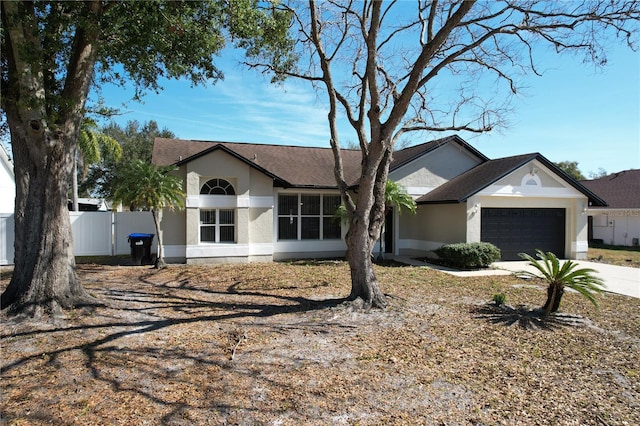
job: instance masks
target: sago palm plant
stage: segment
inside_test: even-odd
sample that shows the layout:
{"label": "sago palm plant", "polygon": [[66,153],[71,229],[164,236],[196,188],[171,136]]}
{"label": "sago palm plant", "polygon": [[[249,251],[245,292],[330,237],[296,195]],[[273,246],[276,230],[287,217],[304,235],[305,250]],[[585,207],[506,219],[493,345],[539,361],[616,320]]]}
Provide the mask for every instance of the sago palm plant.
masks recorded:
{"label": "sago palm plant", "polygon": [[[544,253],[542,250],[536,250],[538,260],[527,254],[523,253],[519,255],[522,259],[529,261],[529,265],[533,266],[549,284],[547,291],[547,299],[542,309],[544,317],[556,312],[559,308],[565,287],[570,288],[581,294],[590,301],[598,308],[596,295],[601,294],[606,286],[601,278],[595,275],[596,271],[590,268],[584,268],[578,269],[579,263],[568,260],[561,264],[557,257],[551,252]],[[537,273],[526,271],[522,271],[518,274],[533,277],[539,277]]]}

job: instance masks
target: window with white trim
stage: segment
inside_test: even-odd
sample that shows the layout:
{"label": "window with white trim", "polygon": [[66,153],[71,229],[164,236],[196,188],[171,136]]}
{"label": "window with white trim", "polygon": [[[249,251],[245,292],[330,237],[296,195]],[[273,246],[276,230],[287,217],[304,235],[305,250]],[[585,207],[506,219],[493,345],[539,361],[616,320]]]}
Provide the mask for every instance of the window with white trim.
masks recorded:
{"label": "window with white trim", "polygon": [[[235,243],[235,209],[213,209],[200,209],[200,220],[199,224],[200,230],[200,243]],[[235,190],[232,184],[225,179],[215,178],[209,180],[201,186],[200,195],[236,195]]]}
{"label": "window with white trim", "polygon": [[235,243],[235,209],[200,209],[200,242],[207,243]]}
{"label": "window with white trim", "polygon": [[278,196],[278,240],[317,240],[340,239],[341,235],[340,221],[336,219],[335,214],[341,200],[339,195],[321,194],[289,194],[285,193]]}

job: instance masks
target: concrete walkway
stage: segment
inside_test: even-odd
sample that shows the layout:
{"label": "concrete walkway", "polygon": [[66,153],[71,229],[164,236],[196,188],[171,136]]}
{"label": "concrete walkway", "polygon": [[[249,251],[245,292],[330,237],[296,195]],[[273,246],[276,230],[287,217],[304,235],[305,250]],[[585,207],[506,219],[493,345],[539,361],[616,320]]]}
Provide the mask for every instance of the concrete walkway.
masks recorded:
{"label": "concrete walkway", "polygon": [[[627,267],[584,261],[577,261],[581,268],[590,268],[595,270],[597,274],[603,279],[606,285],[606,291],[633,297],[640,298],[640,268]],[[483,270],[473,271],[461,271],[436,265],[430,264],[403,256],[396,256],[393,259],[399,262],[414,266],[429,267],[456,276],[477,276],[510,275],[516,272],[525,270],[533,272],[537,271],[532,267],[525,261],[503,261],[492,264],[492,268]]]}

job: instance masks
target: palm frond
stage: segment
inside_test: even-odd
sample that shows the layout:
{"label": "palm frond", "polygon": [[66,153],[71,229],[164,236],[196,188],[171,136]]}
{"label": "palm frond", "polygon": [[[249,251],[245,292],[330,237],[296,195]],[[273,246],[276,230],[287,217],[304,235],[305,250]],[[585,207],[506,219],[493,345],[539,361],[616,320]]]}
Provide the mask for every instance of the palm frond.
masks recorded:
{"label": "palm frond", "polygon": [[[544,253],[540,250],[536,250],[538,260],[525,253],[520,254],[521,258],[528,261],[531,266],[535,267],[549,284],[549,286],[560,286],[561,289],[565,287],[573,289],[582,295],[597,307],[596,295],[601,294],[606,287],[603,280],[594,273],[598,272],[591,268],[579,268],[579,263],[569,260],[566,261],[561,264],[557,257],[551,252]],[[527,271],[522,271],[518,274],[536,278],[537,274]]]}
{"label": "palm frond", "polygon": [[417,210],[417,206],[412,196],[406,192],[404,187],[392,180],[387,180],[385,187],[385,200],[386,208],[392,207],[396,207],[400,215],[402,210],[406,208],[410,213],[415,214]]}

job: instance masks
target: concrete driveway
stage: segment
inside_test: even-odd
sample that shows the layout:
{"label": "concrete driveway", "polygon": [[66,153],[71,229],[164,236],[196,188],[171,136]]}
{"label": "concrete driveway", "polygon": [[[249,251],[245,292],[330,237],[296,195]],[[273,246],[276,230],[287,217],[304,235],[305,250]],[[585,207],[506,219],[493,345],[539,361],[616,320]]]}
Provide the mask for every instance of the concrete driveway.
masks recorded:
{"label": "concrete driveway", "polygon": [[[606,285],[606,291],[633,297],[640,298],[640,268],[625,267],[593,262],[583,261],[577,261],[581,268],[590,268],[595,270],[597,274],[603,279]],[[515,272],[526,270],[532,272],[537,272],[536,269],[529,265],[527,261],[504,261],[492,263],[492,269],[486,269],[474,271],[462,271],[423,262],[404,256],[396,256],[392,259],[406,264],[416,266],[426,266],[456,276],[476,276],[509,275]]]}
{"label": "concrete driveway", "polygon": [[[638,298],[640,298],[640,268],[625,267],[586,261],[575,261],[583,268],[593,268],[604,281],[606,285],[606,291]],[[529,265],[527,261],[505,261],[492,264],[492,267],[505,271],[514,272],[525,270],[533,272],[538,271]]]}

